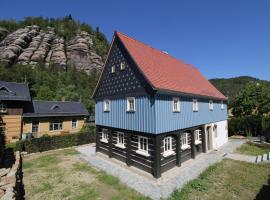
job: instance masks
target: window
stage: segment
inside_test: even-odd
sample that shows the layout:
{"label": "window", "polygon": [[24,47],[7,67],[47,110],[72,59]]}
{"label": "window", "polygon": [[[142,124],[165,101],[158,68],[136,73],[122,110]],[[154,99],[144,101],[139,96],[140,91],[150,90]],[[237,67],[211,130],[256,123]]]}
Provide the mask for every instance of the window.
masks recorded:
{"label": "window", "polygon": [[128,97],[127,100],[127,110],[128,112],[132,112],[135,111],[135,98],[133,97]]}
{"label": "window", "polygon": [[111,68],[111,73],[115,73],[115,65],[112,65]]}
{"label": "window", "polygon": [[175,153],[174,152],[172,149],[172,138],[170,135],[169,137],[165,137],[163,140],[163,145],[164,151],[163,156],[166,157],[171,155]]}
{"label": "window", "polygon": [[62,124],[64,123],[60,122],[62,121],[56,120],[52,122],[50,122],[49,130],[52,131],[58,130],[62,130]]}
{"label": "window", "polygon": [[126,63],[122,62],[120,64],[120,70],[124,70],[125,68],[125,64]]}
{"label": "window", "polygon": [[110,110],[110,100],[106,99],[105,101],[104,99],[104,112],[109,112]]}
{"label": "window", "polygon": [[0,113],[6,113],[7,111],[7,109],[6,104],[2,103],[0,103]]}
{"label": "window", "polygon": [[38,133],[39,131],[39,121],[33,121],[32,124],[32,128],[31,132],[34,133]]}
{"label": "window", "polygon": [[196,131],[195,129],[195,144],[201,144],[201,139],[200,138],[201,134],[201,130],[197,129]]}
{"label": "window", "polygon": [[188,143],[188,135],[190,135],[186,132],[182,134],[181,139],[181,149],[184,150],[190,148],[190,145]]}
{"label": "window", "polygon": [[144,156],[145,156],[149,157],[150,155],[148,152],[148,139],[147,137],[139,136],[138,137],[138,150],[135,152]]}
{"label": "window", "polygon": [[197,99],[193,99],[193,111],[198,111],[199,107],[198,109],[198,100]]}
{"label": "window", "polygon": [[124,139],[124,133],[122,132],[117,132],[117,143],[118,144],[114,145],[120,148],[125,148]]}
{"label": "window", "polygon": [[210,100],[209,103],[209,109],[212,110],[214,109],[214,105],[212,100]]}
{"label": "window", "polygon": [[180,102],[179,98],[173,98],[173,112],[180,112]]}
{"label": "window", "polygon": [[108,143],[108,130],[106,129],[102,129],[102,136],[100,141],[106,143]]}
{"label": "window", "polygon": [[77,119],[72,119],[72,129],[78,128],[77,127]]}
{"label": "window", "polygon": [[221,101],[221,110],[224,110],[224,103],[225,102]]}

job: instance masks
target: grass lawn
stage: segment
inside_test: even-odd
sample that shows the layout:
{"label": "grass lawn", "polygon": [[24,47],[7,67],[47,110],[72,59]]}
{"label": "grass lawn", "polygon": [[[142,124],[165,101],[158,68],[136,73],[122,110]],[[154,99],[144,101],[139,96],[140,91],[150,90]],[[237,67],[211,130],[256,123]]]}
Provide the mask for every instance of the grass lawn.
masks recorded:
{"label": "grass lawn", "polygon": [[200,175],[199,178],[193,180],[187,183],[180,191],[176,191],[171,197],[170,200],[183,200],[187,199],[194,200],[215,200],[219,199],[226,200],[230,200],[234,199],[241,200],[253,200],[270,199],[270,164],[255,164],[237,161],[226,159],[218,163],[211,166]]}
{"label": "grass lawn", "polygon": [[142,200],[147,199],[133,190],[128,188],[120,183],[118,179],[105,173],[105,172],[97,170],[91,167],[85,162],[79,159],[78,152],[72,149],[58,151],[25,157],[23,161],[23,165],[25,192],[25,198],[33,200],[54,200],[58,199],[83,200],[92,200],[96,199],[109,200]]}
{"label": "grass lawn", "polygon": [[270,148],[264,147],[259,147],[254,145],[248,144],[243,144],[235,150],[237,151],[235,152],[247,155],[251,155],[255,156],[264,154],[270,152]]}

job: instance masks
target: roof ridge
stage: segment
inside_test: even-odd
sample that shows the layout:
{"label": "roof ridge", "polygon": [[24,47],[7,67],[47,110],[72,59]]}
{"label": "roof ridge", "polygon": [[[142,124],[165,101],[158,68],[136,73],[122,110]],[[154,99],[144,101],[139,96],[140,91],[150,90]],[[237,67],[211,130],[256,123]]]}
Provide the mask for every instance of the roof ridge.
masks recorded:
{"label": "roof ridge", "polygon": [[47,100],[33,100],[33,102],[46,102],[59,103],[59,102],[62,103],[66,102],[79,103],[83,103],[79,101],[61,101]]}
{"label": "roof ridge", "polygon": [[21,84],[28,85],[28,83],[20,82],[10,81],[6,81],[0,80],[0,82],[10,83],[17,84]]}

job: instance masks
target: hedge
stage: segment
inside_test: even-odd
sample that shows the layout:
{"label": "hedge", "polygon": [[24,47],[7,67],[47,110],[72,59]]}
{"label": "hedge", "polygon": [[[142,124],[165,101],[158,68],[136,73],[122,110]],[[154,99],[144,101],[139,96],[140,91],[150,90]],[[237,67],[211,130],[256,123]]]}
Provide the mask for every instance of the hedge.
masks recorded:
{"label": "hedge", "polygon": [[29,153],[41,152],[51,150],[63,148],[80,145],[91,143],[95,142],[95,129],[94,127],[90,127],[85,131],[73,134],[69,134],[50,136],[46,136],[46,135],[39,138],[35,138],[28,140],[17,141],[14,147],[14,150],[25,151]]}

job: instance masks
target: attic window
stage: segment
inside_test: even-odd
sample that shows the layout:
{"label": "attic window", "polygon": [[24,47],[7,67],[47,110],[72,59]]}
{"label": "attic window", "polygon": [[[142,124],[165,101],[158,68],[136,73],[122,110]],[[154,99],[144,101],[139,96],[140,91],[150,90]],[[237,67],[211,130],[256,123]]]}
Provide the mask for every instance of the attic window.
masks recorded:
{"label": "attic window", "polygon": [[209,109],[212,111],[214,109],[214,105],[213,100],[210,100],[209,103]]}
{"label": "attic window", "polygon": [[112,65],[111,69],[111,73],[115,73],[115,65]]}
{"label": "attic window", "polygon": [[59,110],[60,108],[60,106],[56,104],[52,106],[51,109],[52,110]]}
{"label": "attic window", "polygon": [[198,104],[198,100],[197,99],[193,99],[193,104],[192,105],[193,111],[197,112],[199,108],[197,107],[199,107]]}
{"label": "attic window", "polygon": [[120,70],[124,70],[125,68],[125,64],[126,63],[122,62],[120,64]]}

